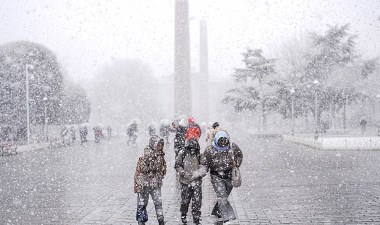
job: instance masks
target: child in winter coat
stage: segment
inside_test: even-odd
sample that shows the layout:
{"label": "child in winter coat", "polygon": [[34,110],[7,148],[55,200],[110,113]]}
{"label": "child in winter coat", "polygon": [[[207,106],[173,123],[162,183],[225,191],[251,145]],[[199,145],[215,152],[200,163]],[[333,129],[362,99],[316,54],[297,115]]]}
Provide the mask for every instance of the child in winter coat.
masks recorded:
{"label": "child in winter coat", "polygon": [[[152,197],[155,207],[157,219],[160,225],[164,225],[164,218],[162,206],[161,189],[163,183],[162,180],[166,174],[167,168],[166,162],[164,157],[165,153],[163,151],[164,144],[164,140],[157,135],[153,135],[149,141],[149,145],[144,149],[144,153],[138,160],[135,173],[134,182],[134,190],[138,195],[137,199],[138,207],[139,209],[142,206],[146,208],[149,200],[149,194]],[[142,225],[146,223],[138,221]]]}
{"label": "child in winter coat", "polygon": [[200,160],[201,156],[200,151],[200,147],[198,141],[194,138],[195,139],[190,139],[184,149],[180,151],[177,157],[176,156],[175,168],[179,174],[179,181],[181,185],[181,204],[180,209],[181,215],[181,219],[183,223],[187,223],[187,214],[190,202],[192,201],[192,210],[193,220],[194,224],[200,224],[201,211],[202,199],[202,177],[198,177],[195,179],[191,179],[193,175],[193,172],[198,170],[200,165]]}

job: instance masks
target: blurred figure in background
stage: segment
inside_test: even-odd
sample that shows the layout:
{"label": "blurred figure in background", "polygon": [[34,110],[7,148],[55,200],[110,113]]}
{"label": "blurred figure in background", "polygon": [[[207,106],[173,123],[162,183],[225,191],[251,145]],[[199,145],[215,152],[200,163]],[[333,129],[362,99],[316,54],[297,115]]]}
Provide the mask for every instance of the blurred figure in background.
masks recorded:
{"label": "blurred figure in background", "polygon": [[70,131],[71,143],[73,144],[76,140],[76,128],[73,126],[70,127]]}
{"label": "blurred figure in background", "polygon": [[138,127],[136,119],[135,121],[134,119],[127,129],[128,140],[127,142],[128,146],[130,143],[135,144],[136,142],[136,140],[138,136]]}
{"label": "blurred figure in background", "polygon": [[107,134],[108,140],[110,140],[112,135],[112,129],[110,125],[108,126],[107,127]]}
{"label": "blurred figure in background", "polygon": [[87,143],[88,128],[87,127],[85,124],[82,124],[80,127],[79,131],[80,133],[80,138],[81,144],[86,143]]}
{"label": "blurred figure in background", "polygon": [[102,127],[98,125],[99,126],[96,126],[92,129],[94,130],[95,142],[97,144],[99,144],[101,139],[104,137]]}
{"label": "blurred figure in background", "polygon": [[178,121],[174,121],[172,124],[173,127],[175,131],[174,144],[174,149],[176,158],[178,154],[180,150],[181,150],[185,147],[185,143],[186,139],[185,139],[187,127],[186,126],[185,119],[181,119]]}
{"label": "blurred figure in background", "polygon": [[166,144],[169,144],[170,127],[169,123],[167,122],[169,121],[163,120],[161,121],[160,122],[159,131],[160,135],[166,142]]}
{"label": "blurred figure in background", "polygon": [[211,122],[209,122],[207,128],[205,135],[205,140],[207,144],[207,145],[211,145],[213,139],[212,134],[213,136],[213,132],[214,130],[212,126],[214,124]]}
{"label": "blurred figure in background", "polygon": [[148,126],[148,133],[151,138],[153,136],[156,135],[156,128],[154,124],[152,124]]}
{"label": "blurred figure in background", "polygon": [[195,119],[193,117],[189,117],[188,120],[188,126],[187,128],[185,137],[186,141],[190,141],[189,140],[194,138],[194,140],[195,138],[198,142],[200,138],[202,133],[200,126],[196,123],[195,124]]}

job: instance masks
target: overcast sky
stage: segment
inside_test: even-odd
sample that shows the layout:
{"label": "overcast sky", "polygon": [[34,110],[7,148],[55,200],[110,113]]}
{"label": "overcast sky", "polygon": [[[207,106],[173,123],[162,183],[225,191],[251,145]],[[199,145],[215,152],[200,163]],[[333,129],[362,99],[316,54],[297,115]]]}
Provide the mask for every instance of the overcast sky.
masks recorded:
{"label": "overcast sky", "polygon": [[[173,72],[174,52],[174,0],[14,0],[1,0],[0,15],[0,44],[20,40],[28,40],[42,44],[55,52],[60,62],[68,74],[76,80],[91,79],[98,68],[113,57],[140,58],[151,66],[155,75],[160,77],[167,76]],[[204,17],[208,22],[209,60],[210,74],[215,77],[225,77],[230,75],[234,68],[241,66],[241,54],[246,47],[262,48],[269,53],[287,41],[303,35],[310,31],[321,33],[327,29],[326,24],[339,25],[351,23],[351,33],[359,35],[358,50],[367,58],[380,55],[380,0],[359,1],[355,0],[251,0],[189,0],[190,13],[192,69],[198,71],[199,20]]]}

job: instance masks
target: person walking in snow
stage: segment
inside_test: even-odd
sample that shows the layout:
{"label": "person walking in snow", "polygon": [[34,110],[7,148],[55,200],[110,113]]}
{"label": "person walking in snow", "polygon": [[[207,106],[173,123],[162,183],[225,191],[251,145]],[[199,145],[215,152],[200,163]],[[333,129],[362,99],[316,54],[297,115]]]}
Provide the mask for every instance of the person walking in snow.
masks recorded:
{"label": "person walking in snow", "polygon": [[185,146],[185,139],[187,127],[186,129],[185,119],[181,119],[181,120],[173,122],[172,124],[174,129],[175,129],[174,146],[175,156],[177,157],[178,154],[180,150],[182,150]]}
{"label": "person walking in snow", "polygon": [[186,135],[185,137],[186,141],[190,141],[189,140],[194,138],[198,141],[200,139],[202,132],[200,127],[195,121],[193,117],[189,117],[188,120],[188,126],[186,131]]}
{"label": "person walking in snow", "polygon": [[212,141],[214,140],[216,133],[217,133],[222,130],[223,130],[225,129],[221,128],[219,122],[214,122],[212,125],[213,131],[211,133],[210,137]]}
{"label": "person walking in snow", "polygon": [[60,133],[61,137],[62,143],[64,145],[68,144],[66,142],[66,135],[68,134],[68,130],[66,126],[64,125],[63,126],[62,124]]}
{"label": "person walking in snow", "polygon": [[97,144],[99,144],[101,139],[104,137],[102,128],[99,124],[98,126],[96,126],[92,129],[94,130],[95,142]]}
{"label": "person walking in snow", "polygon": [[80,126],[80,131],[79,129],[80,134],[80,138],[81,144],[86,143],[87,141],[88,130],[86,125],[82,124],[82,126]]}
{"label": "person walking in snow", "polygon": [[[164,218],[162,206],[161,189],[163,183],[163,179],[166,174],[167,168],[166,162],[164,158],[165,154],[163,150],[164,146],[164,140],[157,135],[153,135],[149,141],[149,145],[145,147],[143,155],[139,157],[136,168],[134,179],[134,192],[137,193],[137,213],[142,210],[146,210],[148,203],[149,199],[149,195],[152,197],[154,204],[157,218],[159,225],[164,225]],[[136,218],[139,223],[137,224],[143,225],[146,221],[141,220],[141,218]]]}
{"label": "person walking in snow", "polygon": [[135,144],[136,142],[136,141],[138,134],[138,128],[137,123],[134,119],[127,129],[128,140],[127,142],[128,146],[130,143]]}
{"label": "person walking in snow", "polygon": [[110,140],[112,136],[112,129],[110,125],[108,126],[107,127],[107,134],[108,140]]}
{"label": "person walking in snow", "polygon": [[166,142],[166,144],[169,144],[170,126],[167,122],[163,121],[161,121],[159,129],[160,135]]}
{"label": "person walking in snow", "polygon": [[148,126],[148,133],[151,138],[153,136],[156,135],[156,128],[154,124],[152,124]]}
{"label": "person walking in snow", "polygon": [[239,147],[234,143],[230,143],[230,139],[229,134],[225,131],[220,131],[216,133],[213,143],[207,147],[204,152],[204,157],[201,158],[201,166],[199,170],[193,173],[192,179],[194,180],[204,176],[210,171],[210,176],[212,185],[217,197],[217,202],[214,207],[211,214],[220,218],[225,222],[236,219],[236,216],[234,211],[228,200],[228,198],[233,188],[232,181],[232,169],[235,164],[239,168],[243,159],[243,154]]}
{"label": "person walking in snow", "polygon": [[70,133],[71,140],[71,144],[73,144],[76,140],[76,130],[74,126],[71,126],[69,131]]}
{"label": "person walking in snow", "polygon": [[191,179],[194,172],[199,169],[201,156],[200,151],[200,146],[197,140],[193,138],[194,139],[189,140],[185,148],[181,150],[176,158],[175,164],[175,168],[179,176],[179,182],[181,185],[181,203],[180,207],[181,217],[181,221],[186,224],[187,222],[187,214],[190,202],[192,201],[192,211],[193,221],[196,225],[200,224],[201,211],[202,199],[202,178],[200,176],[193,180]]}

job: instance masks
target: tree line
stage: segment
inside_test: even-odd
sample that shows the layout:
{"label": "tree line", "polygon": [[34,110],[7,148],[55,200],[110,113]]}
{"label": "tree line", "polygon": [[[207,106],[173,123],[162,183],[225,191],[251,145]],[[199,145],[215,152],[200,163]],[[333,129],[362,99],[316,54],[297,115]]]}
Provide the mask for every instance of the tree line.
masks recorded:
{"label": "tree line", "polygon": [[25,138],[27,123],[27,98],[29,106],[29,120],[31,125],[45,125],[45,120],[49,124],[78,124],[88,121],[90,113],[90,104],[85,90],[79,85],[75,84],[66,77],[54,53],[43,45],[27,41],[18,41],[5,44],[0,46],[0,121],[1,129],[11,129],[21,138]]}
{"label": "tree line", "polygon": [[330,26],[323,35],[312,33],[308,36],[305,47],[301,47],[302,43],[296,43],[288,49],[282,49],[282,53],[279,58],[265,58],[262,49],[249,48],[242,54],[244,67],[235,69],[232,75],[237,86],[227,91],[222,103],[229,105],[237,112],[248,111],[261,113],[262,128],[266,128],[267,115],[272,111],[281,114],[284,119],[306,117],[311,114],[317,123],[317,127],[321,127],[321,119],[333,121],[337,114],[341,114],[343,127],[347,128],[347,105],[369,105],[374,109],[377,98],[380,102],[380,88],[378,58],[364,60],[356,50],[357,36],[349,33],[349,24],[341,26]]}

